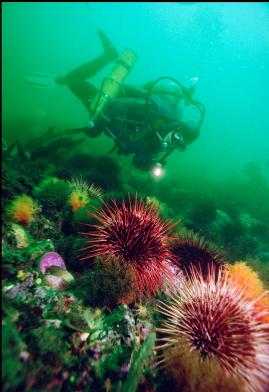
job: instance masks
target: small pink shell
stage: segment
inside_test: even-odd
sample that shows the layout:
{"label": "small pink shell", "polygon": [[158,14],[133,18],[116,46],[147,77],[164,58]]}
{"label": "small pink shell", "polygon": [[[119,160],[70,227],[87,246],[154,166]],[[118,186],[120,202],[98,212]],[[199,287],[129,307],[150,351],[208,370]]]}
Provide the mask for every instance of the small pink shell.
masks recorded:
{"label": "small pink shell", "polygon": [[62,258],[57,252],[48,252],[44,254],[40,262],[40,269],[43,274],[45,274],[46,273],[48,268],[52,266],[55,266],[67,269],[63,259]]}

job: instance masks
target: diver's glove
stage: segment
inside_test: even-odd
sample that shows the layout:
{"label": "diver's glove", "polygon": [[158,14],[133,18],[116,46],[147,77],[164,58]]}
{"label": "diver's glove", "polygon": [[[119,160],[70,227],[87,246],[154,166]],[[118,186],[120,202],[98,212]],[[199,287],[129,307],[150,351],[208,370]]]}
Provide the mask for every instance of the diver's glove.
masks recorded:
{"label": "diver's glove", "polygon": [[172,135],[171,142],[172,145],[176,147],[175,148],[182,150],[186,150],[186,147],[183,136],[182,134],[176,131],[174,131]]}
{"label": "diver's glove", "polygon": [[85,128],[84,126],[83,132],[89,137],[96,137],[100,135],[102,133],[103,129],[103,124],[101,119],[100,118],[93,121],[90,117],[87,122]]}
{"label": "diver's glove", "polygon": [[181,132],[177,131],[170,131],[165,137],[162,142],[162,151],[165,152],[171,151],[175,148],[182,149],[180,150],[185,150],[186,148],[185,141],[184,143],[184,138]]}

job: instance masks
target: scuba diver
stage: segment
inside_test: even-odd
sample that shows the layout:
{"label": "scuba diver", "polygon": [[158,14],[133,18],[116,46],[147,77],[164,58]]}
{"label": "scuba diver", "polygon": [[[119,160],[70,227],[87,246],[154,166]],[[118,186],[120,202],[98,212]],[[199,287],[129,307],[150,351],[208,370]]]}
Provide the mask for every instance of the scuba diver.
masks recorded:
{"label": "scuba diver", "polygon": [[[193,99],[194,87],[187,88],[171,77],[162,77],[154,81],[146,83],[142,88],[125,85],[124,82],[137,58],[136,54],[131,49],[125,49],[121,57],[103,31],[97,30],[103,47],[103,53],[95,59],[82,65],[63,76],[54,77],[54,82],[58,85],[67,85],[72,92],[79,98],[90,114],[89,120],[85,127],[65,131],[68,135],[84,132],[88,137],[97,137],[103,132],[114,140],[115,145],[111,152],[116,150],[117,154],[129,155],[133,154],[132,164],[142,170],[149,170],[156,166],[164,166],[169,155],[176,149],[183,151],[191,143],[198,138],[205,113],[204,106],[198,101]],[[95,75],[102,69],[115,60],[115,65],[109,76],[104,79],[99,90],[87,80]],[[193,107],[199,113],[199,120],[195,122],[191,121],[183,121],[182,110],[182,103]]]}

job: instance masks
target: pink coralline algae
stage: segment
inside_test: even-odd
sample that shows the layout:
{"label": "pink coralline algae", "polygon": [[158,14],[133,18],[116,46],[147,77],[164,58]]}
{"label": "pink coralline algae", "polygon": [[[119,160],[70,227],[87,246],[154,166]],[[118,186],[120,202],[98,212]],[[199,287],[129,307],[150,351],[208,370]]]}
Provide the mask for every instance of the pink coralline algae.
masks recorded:
{"label": "pink coralline algae", "polygon": [[46,274],[48,269],[53,266],[59,267],[65,269],[66,269],[66,266],[63,259],[62,258],[57,252],[48,252],[44,254],[40,262],[40,269],[43,274]]}

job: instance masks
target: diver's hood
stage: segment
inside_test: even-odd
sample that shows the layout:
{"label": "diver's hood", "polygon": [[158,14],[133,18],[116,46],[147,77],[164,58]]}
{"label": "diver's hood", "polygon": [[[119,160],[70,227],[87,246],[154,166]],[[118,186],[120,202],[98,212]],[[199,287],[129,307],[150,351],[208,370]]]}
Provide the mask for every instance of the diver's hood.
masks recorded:
{"label": "diver's hood", "polygon": [[181,123],[182,131],[185,143],[188,144],[192,143],[195,140],[199,137],[200,133],[200,128],[194,121],[190,120],[188,121],[184,121]]}

